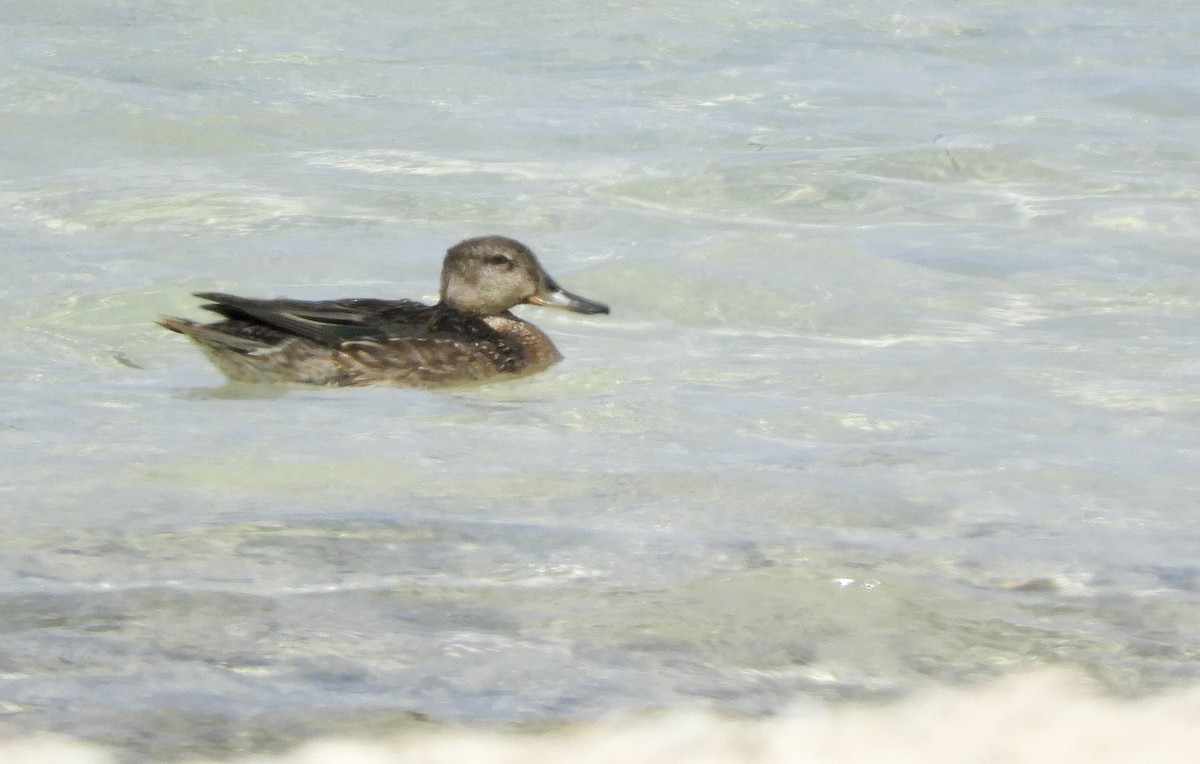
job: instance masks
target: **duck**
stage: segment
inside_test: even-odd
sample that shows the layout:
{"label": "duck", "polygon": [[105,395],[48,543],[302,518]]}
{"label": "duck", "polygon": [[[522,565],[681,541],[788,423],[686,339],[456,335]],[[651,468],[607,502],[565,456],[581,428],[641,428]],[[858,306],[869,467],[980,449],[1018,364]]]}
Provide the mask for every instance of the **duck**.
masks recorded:
{"label": "duck", "polygon": [[549,276],[529,247],[506,236],[491,235],[467,239],[449,248],[443,260],[438,301],[432,305],[406,299],[357,298],[326,300],[262,299],[215,292],[193,293],[206,302],[201,307],[222,317],[218,322],[206,323],[162,315],[157,323],[192,340],[220,372],[232,381],[258,383],[297,383],[333,386],[435,387],[519,378],[545,370],[563,357],[543,330],[511,313],[511,308],[524,303],[588,314],[609,314],[609,306],[568,292]]}

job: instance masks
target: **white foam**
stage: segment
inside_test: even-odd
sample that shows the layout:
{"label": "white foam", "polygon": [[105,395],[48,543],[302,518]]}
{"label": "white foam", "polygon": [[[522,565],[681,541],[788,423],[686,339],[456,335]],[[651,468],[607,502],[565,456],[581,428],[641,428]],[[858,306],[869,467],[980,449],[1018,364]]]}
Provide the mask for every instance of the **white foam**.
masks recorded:
{"label": "white foam", "polygon": [[8,764],[114,764],[116,758],[98,748],[57,738],[43,736],[24,740],[6,741],[0,739],[0,760]]}
{"label": "white foam", "polygon": [[[288,753],[218,760],[223,764],[525,764],[533,761],[566,764],[901,764],[1001,762],[1005,764],[1129,764],[1164,764],[1190,760],[1200,748],[1200,687],[1139,700],[1118,700],[1105,695],[1081,675],[1063,670],[1047,670],[1008,679],[982,689],[940,689],[925,691],[886,707],[861,704],[822,710],[808,708],[763,720],[733,719],[703,712],[672,712],[577,725],[551,732],[527,733],[443,729],[374,740],[325,739],[308,743]],[[60,740],[40,739],[0,743],[0,760],[10,764],[113,764],[117,759],[95,748]]]}

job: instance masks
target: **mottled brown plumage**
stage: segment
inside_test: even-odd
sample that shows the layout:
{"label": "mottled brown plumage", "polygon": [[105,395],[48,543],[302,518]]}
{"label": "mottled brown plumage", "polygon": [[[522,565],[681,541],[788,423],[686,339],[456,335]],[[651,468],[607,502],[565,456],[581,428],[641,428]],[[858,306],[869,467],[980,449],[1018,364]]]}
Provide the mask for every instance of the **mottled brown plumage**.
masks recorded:
{"label": "mottled brown plumage", "polygon": [[532,252],[519,242],[498,235],[465,240],[448,250],[443,265],[439,303],[431,306],[408,300],[350,299],[323,301],[248,298],[213,292],[196,294],[207,302],[203,307],[222,316],[224,320],[207,324],[166,316],[159,323],[194,340],[216,367],[232,380],[252,382],[295,382],[330,385],[438,386],[521,376],[543,370],[561,358],[550,339],[535,326],[514,316],[509,309],[521,302],[558,307],[585,314],[608,313],[607,306],[567,293],[546,274]]}

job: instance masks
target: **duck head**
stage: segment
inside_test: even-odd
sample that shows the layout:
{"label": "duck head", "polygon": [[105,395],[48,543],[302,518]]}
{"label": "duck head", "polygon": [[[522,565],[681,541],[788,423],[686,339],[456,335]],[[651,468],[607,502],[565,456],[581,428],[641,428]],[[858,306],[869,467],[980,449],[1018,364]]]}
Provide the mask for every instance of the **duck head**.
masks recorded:
{"label": "duck head", "polygon": [[503,236],[487,236],[464,240],[449,249],[443,263],[440,292],[441,303],[466,313],[483,316],[500,314],[521,303],[561,308],[584,314],[610,313],[606,305],[575,295],[561,288],[544,270],[531,250],[519,242]]}

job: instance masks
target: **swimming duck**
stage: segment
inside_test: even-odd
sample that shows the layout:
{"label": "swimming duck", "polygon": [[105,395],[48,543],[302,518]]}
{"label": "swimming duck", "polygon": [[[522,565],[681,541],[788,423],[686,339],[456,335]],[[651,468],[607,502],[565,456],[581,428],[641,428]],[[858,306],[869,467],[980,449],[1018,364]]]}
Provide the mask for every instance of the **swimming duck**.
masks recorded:
{"label": "swimming duck", "polygon": [[562,358],[550,339],[539,328],[513,315],[509,309],[522,303],[562,308],[584,314],[608,314],[608,306],[566,292],[546,273],[531,250],[520,242],[497,235],[464,240],[449,249],[442,266],[439,301],[432,306],[409,300],[353,299],[318,301],[249,298],[214,292],[195,293],[207,302],[203,307],[224,317],[221,321],[206,324],[165,315],[158,324],[192,339],[219,370],[232,380],[251,382],[288,382],[351,386],[382,385],[425,387],[512,378],[540,372]]}

